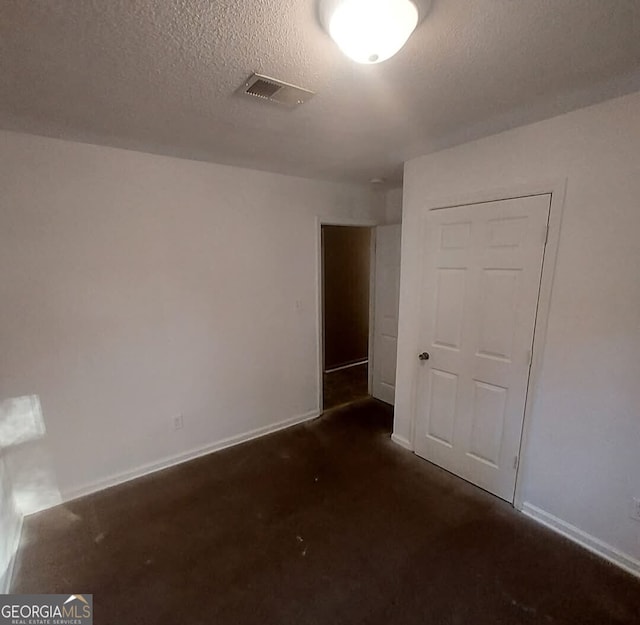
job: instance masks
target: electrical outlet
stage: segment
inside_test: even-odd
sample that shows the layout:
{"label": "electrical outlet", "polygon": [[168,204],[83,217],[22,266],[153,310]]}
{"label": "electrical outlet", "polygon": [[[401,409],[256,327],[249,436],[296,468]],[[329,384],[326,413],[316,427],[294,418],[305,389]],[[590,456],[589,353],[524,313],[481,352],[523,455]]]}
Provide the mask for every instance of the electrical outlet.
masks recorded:
{"label": "electrical outlet", "polygon": [[173,417],[173,428],[174,430],[178,430],[182,429],[184,424],[183,421],[183,417],[182,415],[178,415]]}
{"label": "electrical outlet", "polygon": [[637,521],[640,521],[640,498],[633,498],[632,500],[631,511],[631,515],[630,513],[631,518]]}

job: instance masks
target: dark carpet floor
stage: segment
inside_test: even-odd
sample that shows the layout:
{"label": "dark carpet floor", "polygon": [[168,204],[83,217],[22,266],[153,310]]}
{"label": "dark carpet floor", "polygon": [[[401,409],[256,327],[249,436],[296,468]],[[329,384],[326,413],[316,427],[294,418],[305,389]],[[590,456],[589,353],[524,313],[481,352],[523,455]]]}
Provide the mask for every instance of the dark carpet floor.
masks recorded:
{"label": "dark carpet floor", "polygon": [[284,625],[390,624],[449,625],[552,624],[599,625],[640,623],[640,581],[527,519],[505,503],[401,449],[389,440],[390,408],[374,400],[365,400],[306,424],[102,492],[28,518],[12,592],[93,593],[96,625],[188,625],[209,624]]}
{"label": "dark carpet floor", "polygon": [[323,379],[323,405],[325,410],[333,408],[368,397],[368,363],[354,366],[324,374]]}

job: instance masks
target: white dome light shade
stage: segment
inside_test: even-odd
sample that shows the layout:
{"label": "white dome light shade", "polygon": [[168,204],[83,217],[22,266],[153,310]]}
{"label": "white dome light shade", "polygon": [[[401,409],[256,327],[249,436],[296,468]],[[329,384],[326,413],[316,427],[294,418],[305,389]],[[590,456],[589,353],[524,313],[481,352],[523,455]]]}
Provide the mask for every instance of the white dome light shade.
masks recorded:
{"label": "white dome light shade", "polygon": [[412,0],[342,0],[337,5],[328,21],[329,33],[343,53],[358,63],[369,64],[382,62],[397,53],[406,42],[418,23],[418,11]]}

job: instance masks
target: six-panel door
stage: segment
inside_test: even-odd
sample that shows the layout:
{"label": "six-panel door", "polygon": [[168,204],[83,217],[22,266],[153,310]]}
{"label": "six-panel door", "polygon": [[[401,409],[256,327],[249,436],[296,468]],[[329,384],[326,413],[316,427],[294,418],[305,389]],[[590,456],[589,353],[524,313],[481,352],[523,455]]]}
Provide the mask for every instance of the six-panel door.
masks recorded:
{"label": "six-panel door", "polygon": [[[415,352],[418,375],[415,445],[416,453],[508,501],[513,499],[529,373],[534,330],[550,203],[549,194],[428,211],[425,218],[422,308],[422,341]],[[428,360],[418,361],[418,353],[425,351],[430,355]]]}
{"label": "six-panel door", "polygon": [[372,395],[390,404],[394,404],[397,349],[400,267],[401,243],[401,225],[389,225],[376,227],[374,315],[373,381]]}

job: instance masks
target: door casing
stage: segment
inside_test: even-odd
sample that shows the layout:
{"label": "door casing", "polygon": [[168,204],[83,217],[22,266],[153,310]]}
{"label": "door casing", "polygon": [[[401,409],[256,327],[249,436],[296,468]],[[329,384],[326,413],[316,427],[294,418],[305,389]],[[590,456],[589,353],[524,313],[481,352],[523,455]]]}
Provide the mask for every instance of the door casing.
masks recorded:
{"label": "door casing", "polygon": [[[543,262],[536,319],[534,327],[533,352],[524,412],[523,425],[513,504],[515,508],[521,510],[524,502],[522,479],[528,459],[526,453],[528,439],[530,435],[530,418],[542,367],[551,299],[560,237],[562,218],[567,182],[567,178],[562,178],[487,190],[430,200],[423,208],[423,215],[430,211],[466,205],[470,205],[538,195],[551,195],[549,218],[549,232]],[[417,407],[417,384],[413,384],[413,394],[411,402],[411,438],[412,446],[415,450]],[[420,255],[421,260],[420,283],[423,282],[424,249]],[[414,368],[414,377],[418,369]]]}

